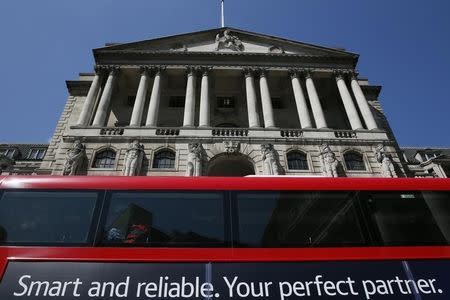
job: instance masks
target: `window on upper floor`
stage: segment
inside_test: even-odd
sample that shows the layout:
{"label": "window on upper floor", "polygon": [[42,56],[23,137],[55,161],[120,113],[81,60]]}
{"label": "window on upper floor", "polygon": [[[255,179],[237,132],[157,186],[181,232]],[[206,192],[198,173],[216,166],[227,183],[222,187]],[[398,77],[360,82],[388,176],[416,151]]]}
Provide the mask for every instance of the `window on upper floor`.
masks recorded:
{"label": "window on upper floor", "polygon": [[29,153],[27,158],[30,159],[39,160],[44,158],[46,151],[46,149],[31,149]]}
{"label": "window on upper floor", "polygon": [[235,106],[235,101],[234,97],[217,97],[217,107],[220,108],[234,108]]}
{"label": "window on upper floor", "polygon": [[175,153],[170,150],[166,149],[160,151],[155,154],[153,161],[153,168],[164,169],[171,169],[175,168]]}
{"label": "window on upper floor", "polygon": [[180,107],[184,107],[185,103],[185,97],[183,96],[170,96],[169,101],[169,107],[176,107],[176,108]]}
{"label": "window on upper floor", "polygon": [[109,148],[100,151],[96,153],[93,163],[93,168],[114,168],[115,164],[116,156],[116,152]]}
{"label": "window on upper floor", "polygon": [[305,153],[298,151],[291,151],[287,153],[288,169],[291,170],[309,170],[307,158],[307,156]]}
{"label": "window on upper floor", "polygon": [[357,152],[353,151],[349,151],[344,154],[345,165],[346,165],[347,170],[352,171],[362,171],[366,170],[365,164],[364,162],[363,155]]}
{"label": "window on upper floor", "polygon": [[434,152],[424,152],[423,154],[422,152],[422,157],[424,161],[428,161],[429,160],[437,157],[438,155],[438,153]]}
{"label": "window on upper floor", "polygon": [[0,149],[0,155],[3,155],[11,159],[15,158],[14,157],[14,156],[16,149]]}

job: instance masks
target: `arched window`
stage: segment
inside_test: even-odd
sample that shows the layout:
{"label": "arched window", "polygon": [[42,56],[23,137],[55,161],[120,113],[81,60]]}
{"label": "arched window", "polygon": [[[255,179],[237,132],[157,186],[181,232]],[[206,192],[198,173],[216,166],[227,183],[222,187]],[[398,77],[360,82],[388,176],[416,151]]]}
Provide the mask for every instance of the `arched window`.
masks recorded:
{"label": "arched window", "polygon": [[287,154],[288,168],[288,169],[293,170],[309,170],[307,158],[306,154],[299,151],[291,151]]}
{"label": "arched window", "polygon": [[175,154],[173,151],[169,150],[163,150],[156,153],[153,160],[153,168],[175,168]]}
{"label": "arched window", "polygon": [[349,151],[344,154],[344,158],[347,170],[357,171],[361,171],[366,170],[365,164],[364,162],[363,155],[357,152],[353,151]]}
{"label": "arched window", "polygon": [[94,160],[93,164],[93,168],[114,168],[115,165],[116,153],[114,150],[108,148],[100,151],[96,154]]}

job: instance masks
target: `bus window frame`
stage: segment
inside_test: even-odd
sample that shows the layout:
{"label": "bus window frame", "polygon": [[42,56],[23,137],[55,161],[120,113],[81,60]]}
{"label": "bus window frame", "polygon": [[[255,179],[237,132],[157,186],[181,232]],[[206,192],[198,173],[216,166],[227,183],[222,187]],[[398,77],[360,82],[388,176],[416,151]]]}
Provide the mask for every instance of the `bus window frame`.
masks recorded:
{"label": "bus window frame", "polygon": [[[233,241],[232,245],[233,249],[244,248],[263,248],[267,249],[274,248],[280,249],[287,248],[301,248],[305,249],[310,248],[340,248],[375,247],[379,245],[380,240],[377,240],[376,236],[371,232],[370,223],[367,219],[362,207],[360,196],[363,191],[361,190],[288,190],[272,190],[268,191],[256,190],[230,190],[231,196],[232,222],[233,220],[234,222],[232,230]],[[276,247],[271,247],[259,245],[260,246],[247,246],[240,243],[239,234],[239,223],[240,219],[239,214],[238,195],[246,193],[260,193],[263,192],[271,192],[275,193],[286,192],[304,193],[321,192],[349,193],[353,193],[352,200],[352,204],[355,215],[355,219],[358,223],[360,227],[362,238],[364,239],[364,243],[358,244],[354,244],[338,245],[334,243],[313,244],[309,245],[287,244]]]}
{"label": "bus window frame", "polygon": [[100,220],[101,212],[101,208],[103,205],[105,194],[105,190],[83,189],[34,189],[8,188],[6,189],[0,189],[0,200],[1,200],[5,192],[9,192],[42,193],[48,192],[49,193],[53,192],[60,193],[96,193],[97,195],[91,218],[91,223],[88,228],[88,232],[86,242],[0,242],[0,247],[9,246],[27,246],[50,247],[91,247],[95,246],[94,241],[98,224]]}
{"label": "bus window frame", "polygon": [[[229,195],[230,191],[224,190],[180,190],[158,189],[150,189],[146,190],[106,190],[105,194],[104,203],[102,207],[102,212],[95,238],[94,245],[96,247],[140,248],[221,248],[232,248],[232,234],[230,204],[230,199]],[[131,244],[116,242],[105,243],[104,238],[106,223],[113,193],[134,193],[138,194],[149,193],[174,193],[172,192],[183,193],[214,193],[219,194],[222,196],[223,228],[223,235],[224,239],[223,243],[212,244],[210,243],[193,243],[171,244],[160,242],[162,243],[145,243]]]}

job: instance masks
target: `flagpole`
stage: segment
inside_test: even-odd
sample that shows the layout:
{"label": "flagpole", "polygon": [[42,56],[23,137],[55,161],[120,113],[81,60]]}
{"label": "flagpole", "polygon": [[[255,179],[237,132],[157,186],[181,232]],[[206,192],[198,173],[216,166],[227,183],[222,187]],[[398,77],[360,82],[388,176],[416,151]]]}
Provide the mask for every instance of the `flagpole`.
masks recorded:
{"label": "flagpole", "polygon": [[224,22],[224,0],[221,0],[221,26],[222,28],[225,27]]}

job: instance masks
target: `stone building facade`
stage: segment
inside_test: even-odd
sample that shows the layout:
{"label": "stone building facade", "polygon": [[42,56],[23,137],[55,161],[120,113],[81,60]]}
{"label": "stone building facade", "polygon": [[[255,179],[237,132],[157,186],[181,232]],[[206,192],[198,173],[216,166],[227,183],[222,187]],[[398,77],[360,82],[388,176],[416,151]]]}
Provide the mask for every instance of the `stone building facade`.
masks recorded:
{"label": "stone building facade", "polygon": [[385,117],[378,98],[381,87],[372,85],[356,71],[358,55],[341,49],[327,48],[227,27],[125,44],[113,44],[94,50],[95,73],[81,73],[77,80],[67,81],[69,96],[38,173],[60,175],[223,176],[263,175],[363,177],[399,177],[412,176],[404,156],[398,145]]}

